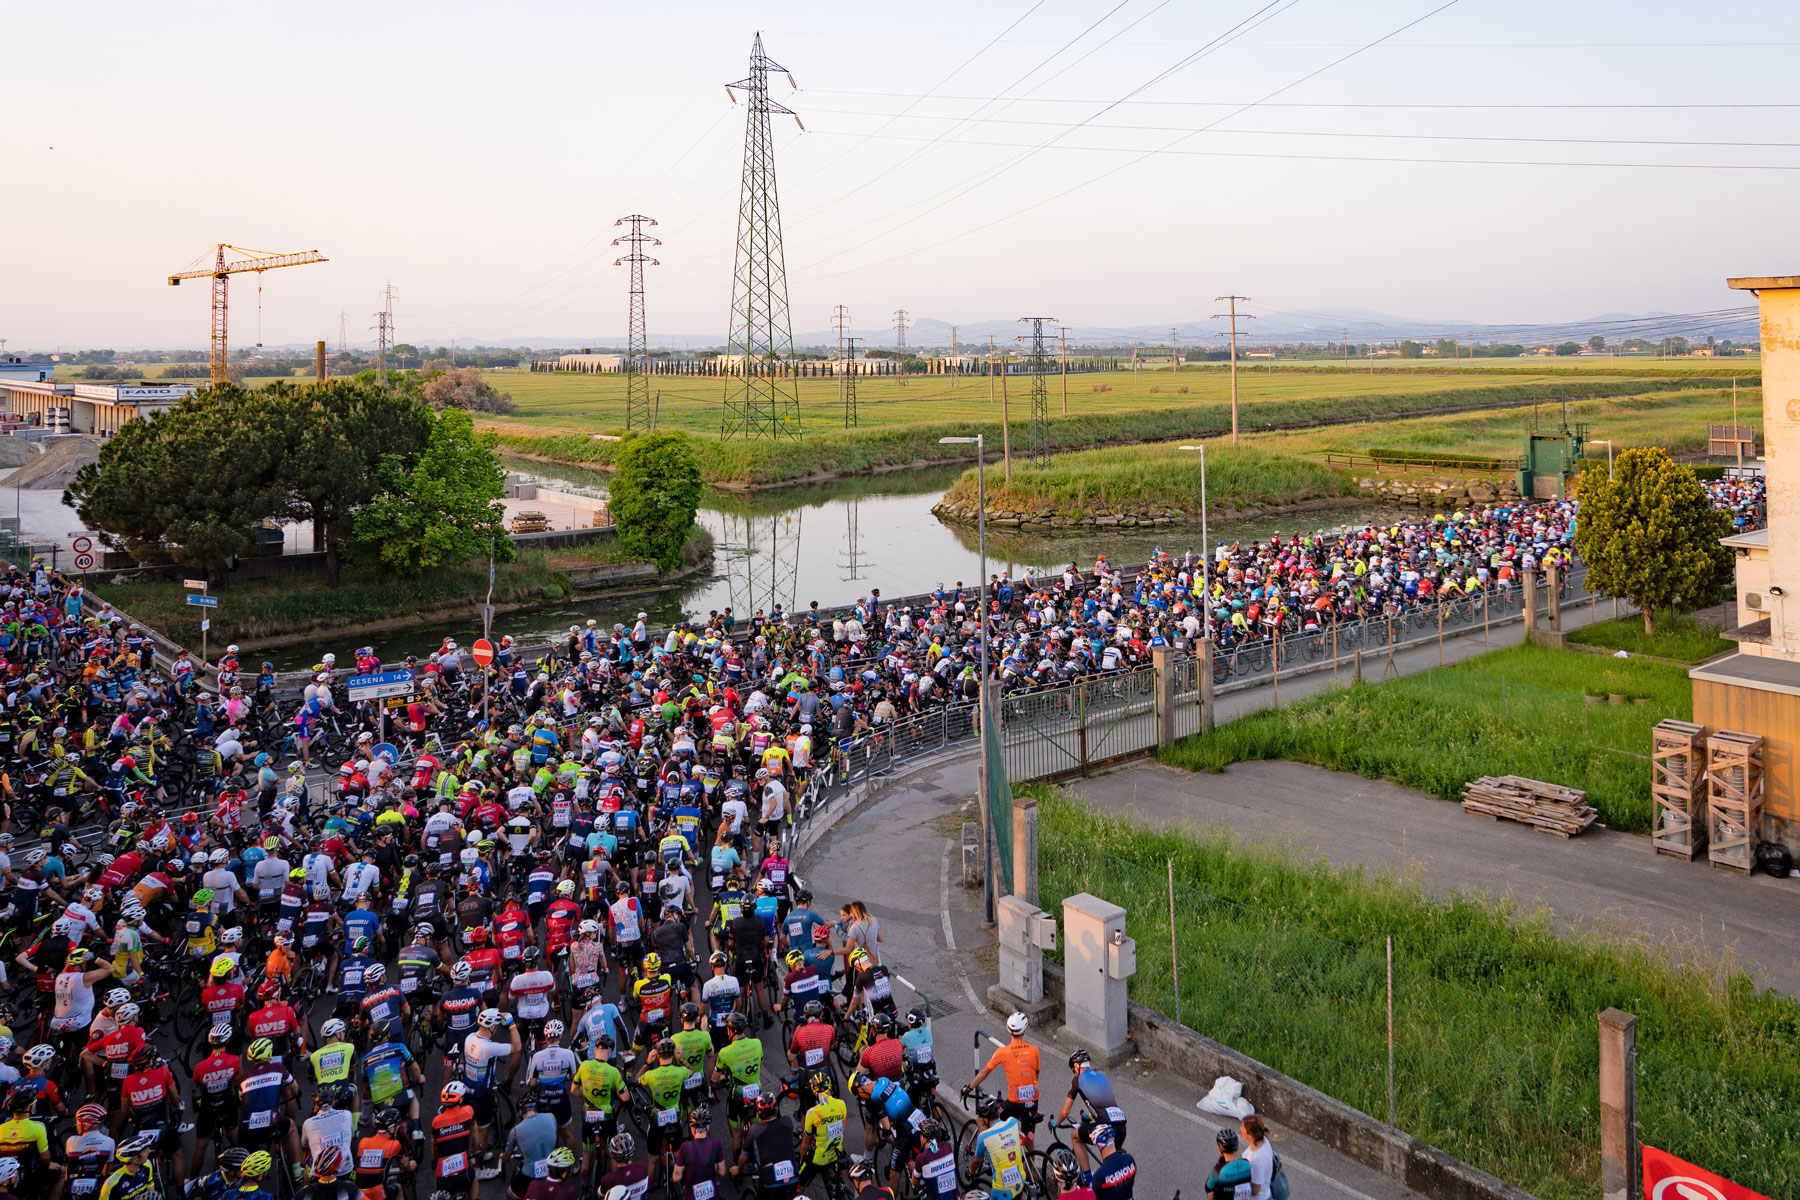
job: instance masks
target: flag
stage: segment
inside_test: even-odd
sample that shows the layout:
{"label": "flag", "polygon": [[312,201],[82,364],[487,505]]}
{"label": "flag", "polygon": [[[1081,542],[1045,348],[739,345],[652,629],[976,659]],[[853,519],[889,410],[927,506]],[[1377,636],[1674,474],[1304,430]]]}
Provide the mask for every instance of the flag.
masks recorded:
{"label": "flag", "polygon": [[1770,1200],[1761,1194],[1740,1186],[1649,1145],[1642,1145],[1643,1166],[1642,1193],[1644,1200]]}

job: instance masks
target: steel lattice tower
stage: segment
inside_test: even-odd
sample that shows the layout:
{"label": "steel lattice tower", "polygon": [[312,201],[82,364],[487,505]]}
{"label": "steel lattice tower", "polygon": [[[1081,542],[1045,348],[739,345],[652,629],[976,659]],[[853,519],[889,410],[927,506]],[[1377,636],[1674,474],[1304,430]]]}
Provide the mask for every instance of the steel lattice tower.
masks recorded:
{"label": "steel lattice tower", "polygon": [[376,364],[377,382],[383,385],[387,383],[387,351],[394,343],[393,297],[395,290],[390,281],[383,290],[384,306],[382,310],[376,313],[377,351]]}
{"label": "steel lattice tower", "polygon": [[832,320],[838,336],[838,354],[835,368],[839,384],[840,402],[843,406],[845,428],[853,428],[856,424],[853,383],[848,383],[848,368],[845,356],[845,329],[851,317],[846,306],[840,304],[835,307]]}
{"label": "steel lattice tower", "polygon": [[1050,362],[1045,343],[1044,323],[1057,321],[1055,317],[1026,317],[1018,320],[1032,323],[1029,357],[1031,376],[1031,425],[1030,460],[1034,466],[1046,466],[1050,455],[1049,444],[1049,409],[1045,377],[1050,368]]}
{"label": "steel lattice tower", "polygon": [[897,364],[900,386],[906,383],[905,370],[907,354],[906,335],[909,314],[903,308],[895,311],[894,317],[896,330]]}
{"label": "steel lattice tower", "polygon": [[629,294],[628,347],[625,361],[627,391],[625,428],[650,430],[652,424],[651,399],[645,368],[647,364],[647,338],[644,304],[643,267],[661,265],[657,260],[643,252],[644,245],[661,246],[659,239],[643,232],[643,227],[658,225],[654,219],[637,213],[617,219],[615,226],[630,225],[630,232],[614,239],[612,245],[629,245],[629,251],[614,262],[615,267],[629,262]]}
{"label": "steel lattice tower", "polygon": [[849,358],[842,363],[841,388],[843,399],[845,428],[856,428],[859,423],[857,404],[857,371],[855,367],[855,344],[857,337],[851,336],[846,339]]}
{"label": "steel lattice tower", "polygon": [[722,435],[772,438],[801,437],[798,382],[791,369],[793,349],[770,116],[796,114],[768,96],[768,76],[771,71],[787,74],[790,85],[795,87],[791,73],[765,56],[759,31],[753,43],[748,77],[726,87],[735,102],[735,88],[747,92],[748,103],[728,355],[735,356],[726,388]]}

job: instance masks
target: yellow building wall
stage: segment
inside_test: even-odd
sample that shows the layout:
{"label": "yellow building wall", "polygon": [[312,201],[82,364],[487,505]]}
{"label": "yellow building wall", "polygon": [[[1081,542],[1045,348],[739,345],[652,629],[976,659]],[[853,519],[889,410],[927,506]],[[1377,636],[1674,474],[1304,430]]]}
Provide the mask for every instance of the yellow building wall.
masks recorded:
{"label": "yellow building wall", "polygon": [[1791,821],[1800,820],[1800,807],[1795,794],[1795,747],[1800,738],[1800,696],[1735,686],[1712,681],[1693,679],[1694,722],[1704,725],[1708,734],[1724,729],[1760,735],[1764,738],[1765,814]]}

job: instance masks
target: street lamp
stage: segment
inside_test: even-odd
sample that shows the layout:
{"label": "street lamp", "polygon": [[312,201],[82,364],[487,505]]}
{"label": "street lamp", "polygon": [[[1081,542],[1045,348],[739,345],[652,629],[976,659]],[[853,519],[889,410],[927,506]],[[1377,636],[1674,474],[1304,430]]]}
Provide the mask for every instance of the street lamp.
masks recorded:
{"label": "street lamp", "polygon": [[984,786],[981,801],[983,840],[984,918],[988,926],[995,922],[995,895],[992,877],[992,846],[990,806],[986,783],[986,742],[990,729],[988,643],[987,564],[985,530],[985,435],[940,437],[939,443],[944,445],[973,444],[977,446],[979,571],[978,592],[980,611],[978,656],[980,681],[979,706],[983,743],[982,757]]}
{"label": "street lamp", "polygon": [[1210,568],[1210,561],[1208,544],[1206,467],[1205,444],[1196,445],[1181,445],[1177,449],[1189,452],[1196,451],[1200,454],[1201,472],[1201,505],[1203,556],[1203,586],[1206,579],[1206,573]]}
{"label": "street lamp", "polygon": [[1611,439],[1589,439],[1589,444],[1600,444],[1604,443],[1608,448],[1607,453],[1607,459],[1609,480],[1613,478],[1613,443]]}

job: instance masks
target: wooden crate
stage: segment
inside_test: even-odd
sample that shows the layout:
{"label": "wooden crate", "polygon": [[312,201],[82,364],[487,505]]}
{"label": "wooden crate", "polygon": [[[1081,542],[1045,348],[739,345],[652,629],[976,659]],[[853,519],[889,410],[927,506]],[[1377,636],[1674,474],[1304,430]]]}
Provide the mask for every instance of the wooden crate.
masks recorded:
{"label": "wooden crate", "polygon": [[1655,852],[1692,861],[1706,851],[1708,843],[1706,756],[1705,726],[1668,718],[1652,730],[1652,794],[1656,809],[1652,841]]}
{"label": "wooden crate", "polygon": [[1760,813],[1763,797],[1763,737],[1742,732],[1721,730],[1707,738],[1708,766],[1709,859],[1715,867],[1749,873],[1755,864],[1754,849],[1760,834]]}

